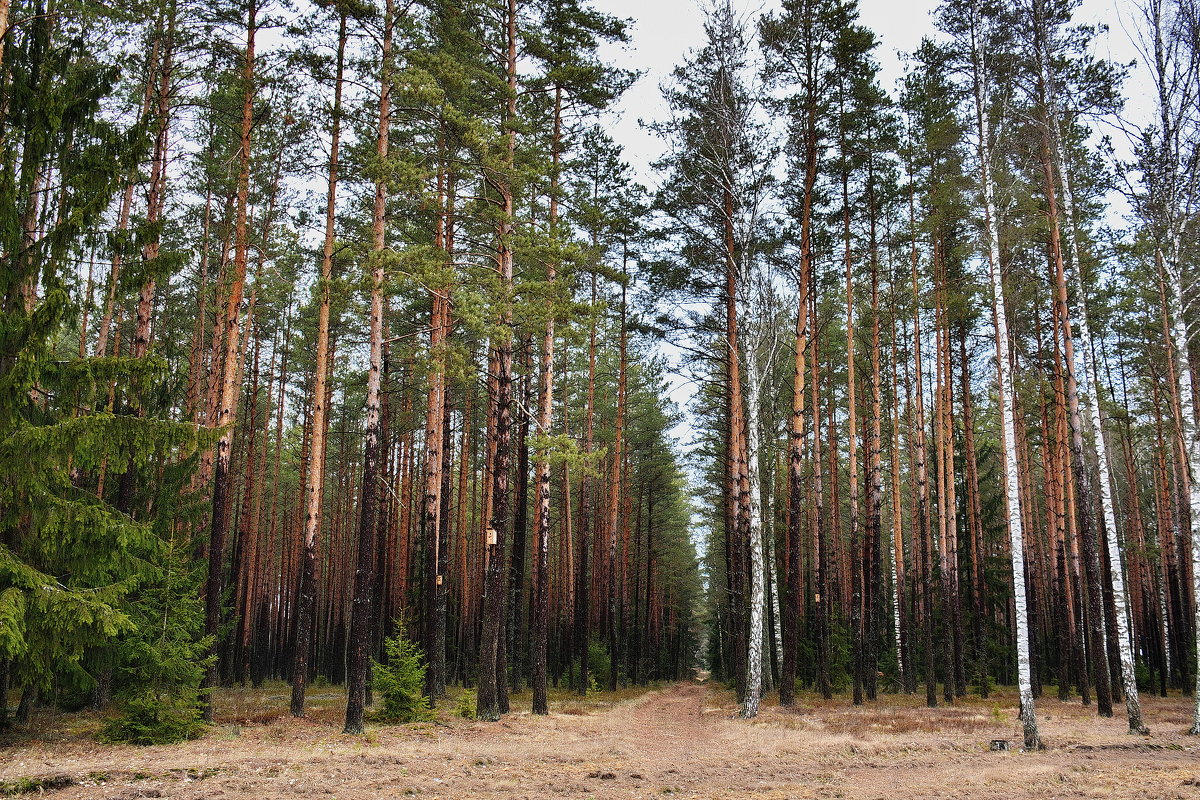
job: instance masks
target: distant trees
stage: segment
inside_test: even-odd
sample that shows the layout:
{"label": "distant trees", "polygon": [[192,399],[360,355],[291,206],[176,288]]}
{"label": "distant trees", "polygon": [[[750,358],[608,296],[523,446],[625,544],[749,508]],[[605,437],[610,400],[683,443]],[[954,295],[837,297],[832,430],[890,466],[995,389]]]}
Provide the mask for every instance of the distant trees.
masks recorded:
{"label": "distant trees", "polygon": [[[1099,31],[1073,23],[1071,2],[946,0],[893,97],[879,85],[875,37],[848,0],[792,0],[753,20],[723,0],[706,9],[705,39],[663,85],[668,115],[650,126],[665,144],[651,198],[605,130],[606,114],[635,76],[603,62],[604,46],[627,42],[626,24],[579,0],[321,4],[311,25],[257,0],[203,7],[175,0],[124,10],[22,1],[0,5],[0,262],[0,698],[17,688],[22,719],[40,703],[121,705],[112,736],[148,741],[194,734],[217,686],[288,679],[297,716],[315,676],[347,684],[346,732],[363,730],[373,686],[401,680],[404,704],[421,711],[457,682],[475,690],[479,716],[498,720],[528,684],[533,711],[547,714],[555,685],[579,691],[688,676],[698,646],[751,718],[772,686],[788,706],[802,687],[864,703],[923,684],[928,705],[1016,683],[1028,748],[1041,746],[1034,704],[1049,685],[1107,715],[1123,700],[1130,732],[1145,732],[1139,696],[1194,686],[1200,546],[1194,273],[1197,152],[1197,11],[1191,0],[1149,0],[1140,7],[1141,46],[1155,90],[1153,119],[1119,119],[1123,69],[1090,56]],[[1131,139],[1130,163],[1118,163],[1099,139],[1100,120],[1118,120]],[[666,378],[674,370],[696,386],[684,429]],[[1122,230],[1109,200],[1121,190],[1133,211]]]}
{"label": "distant trees", "polygon": [[[1166,358],[1190,350],[1171,320],[1191,318],[1188,309],[1171,310],[1170,296],[1186,296],[1160,256],[1161,292],[1137,302],[1160,308],[1157,339],[1119,321],[1139,283],[1119,274],[1121,261],[1160,251],[1135,227],[1115,257],[1100,223],[1114,175],[1091,145],[1093,120],[1118,114],[1122,70],[1087,54],[1096,30],[1072,24],[1069,2],[976,3],[947,1],[937,12],[938,35],[914,52],[896,105],[874,82],[873,35],[859,26],[854,3],[791,2],[763,17],[757,29],[766,87],[746,103],[763,102],[762,124],[788,136],[783,160],[764,146],[744,172],[782,176],[762,197],[766,262],[788,269],[794,361],[787,374],[768,369],[763,425],[775,453],[756,485],[788,488],[770,513],[781,524],[772,548],[783,556],[758,564],[748,527],[738,528],[743,449],[729,421],[749,412],[748,397],[722,408],[715,398],[736,395],[746,376],[712,370],[692,410],[704,426],[709,484],[718,512],[709,519],[709,579],[726,589],[709,597],[712,668],[752,701],[758,653],[756,585],[781,586],[780,703],[791,704],[797,684],[830,695],[844,685],[858,703],[874,697],[876,677],[911,692],[922,673],[928,705],[956,701],[972,682],[985,694],[994,681],[1019,683],[1027,746],[1041,747],[1033,703],[1047,681],[1110,714],[1112,697],[1125,702],[1130,732],[1145,732],[1138,701],[1146,670],[1179,687],[1190,682],[1192,657],[1168,656],[1189,640],[1192,587],[1186,550],[1188,414],[1193,395]],[[675,211],[682,173],[675,171],[659,201],[677,260],[672,275],[691,275],[694,287],[720,273],[709,260],[725,239]],[[1155,52],[1163,85],[1188,72],[1185,7],[1147,6],[1147,52]],[[1155,123],[1134,142],[1148,180],[1175,187],[1158,145],[1192,124],[1172,88],[1161,102],[1172,121]],[[779,312],[745,308],[735,318],[739,337],[762,326],[768,341],[782,340]],[[1159,231],[1170,227],[1148,184],[1130,197]],[[722,97],[720,81],[692,66],[696,97]],[[689,132],[687,116],[660,125],[677,155]],[[692,343],[713,336],[715,318],[688,318]],[[745,368],[756,348],[743,343],[737,357]],[[1191,208],[1181,194],[1169,207]]]}
{"label": "distant trees", "polygon": [[[372,658],[387,660],[392,619],[409,618],[428,658],[425,692],[435,702],[450,681],[479,684],[484,718],[508,711],[508,685],[532,677],[535,710],[547,711],[549,688],[564,681],[585,692],[588,648],[599,638],[610,649],[612,685],[684,676],[691,665],[700,582],[688,530],[688,489],[666,431],[677,423],[639,315],[616,295],[640,292],[639,189],[595,122],[633,77],[599,61],[600,44],[624,39],[624,23],[577,2],[429,3],[398,7],[340,3],[320,8],[330,34],[297,24],[278,38],[279,10],[256,2],[208,9],[171,1],[128,19],[69,5],[46,17],[35,4],[4,5],[12,22],[0,61],[6,186],[4,345],[6,484],[0,548],[0,697],[20,688],[22,718],[39,702],[76,691],[104,705],[115,691],[138,738],[159,718],[166,738],[190,734],[213,686],[279,677],[293,682],[292,713],[303,716],[307,683],[316,675],[348,683],[347,732],[361,731],[368,710]],[[311,209],[304,188],[312,178],[325,186]],[[33,473],[15,467],[30,452],[39,454]]]}
{"label": "distant trees", "polygon": [[670,150],[658,167],[668,173],[657,203],[670,219],[690,270],[674,288],[704,297],[720,296],[723,318],[714,331],[720,347],[725,391],[722,454],[725,476],[721,489],[724,509],[725,573],[730,602],[733,657],[739,665],[738,691],[744,717],[756,716],[761,693],[766,604],[760,430],[764,351],[772,348],[768,340],[740,329],[738,320],[751,308],[759,317],[767,307],[765,293],[771,291],[770,277],[763,274],[762,205],[769,176],[770,151],[751,86],[745,27],[728,2],[715,5],[706,19],[707,42],[690,63],[677,68],[664,93],[674,117],[655,129],[669,141]]}

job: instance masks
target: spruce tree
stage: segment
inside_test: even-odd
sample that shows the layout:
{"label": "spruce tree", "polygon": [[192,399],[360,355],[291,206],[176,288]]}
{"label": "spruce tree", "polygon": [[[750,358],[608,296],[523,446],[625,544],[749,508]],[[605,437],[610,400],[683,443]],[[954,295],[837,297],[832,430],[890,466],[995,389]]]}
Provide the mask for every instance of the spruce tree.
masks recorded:
{"label": "spruce tree", "polygon": [[[64,334],[80,309],[71,262],[148,149],[151,121],[115,122],[101,111],[118,78],[118,65],[104,56],[101,48],[112,17],[93,18],[91,35],[75,25],[57,26],[52,15],[35,13],[29,23],[9,32],[5,49],[0,152],[0,179],[7,199],[0,207],[0,276],[0,462],[7,465],[0,488],[0,657],[28,699],[57,679],[88,687],[94,680],[80,667],[86,651],[134,630],[140,611],[130,608],[139,586],[164,581],[174,557],[164,540],[174,502],[171,496],[153,498],[138,512],[119,500],[114,486],[129,469],[145,474],[183,463],[202,441],[193,425],[170,422],[154,403],[170,379],[164,361],[156,357],[84,357]],[[124,413],[108,404],[109,386],[122,384],[127,408],[139,408],[142,413]],[[45,194],[42,183],[52,177],[60,190]]]}

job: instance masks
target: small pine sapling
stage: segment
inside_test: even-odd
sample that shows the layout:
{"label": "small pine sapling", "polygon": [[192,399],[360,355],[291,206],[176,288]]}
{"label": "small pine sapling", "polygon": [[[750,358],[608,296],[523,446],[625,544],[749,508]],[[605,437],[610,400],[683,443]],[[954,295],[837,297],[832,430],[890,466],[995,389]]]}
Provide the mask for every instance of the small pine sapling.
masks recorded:
{"label": "small pine sapling", "polygon": [[373,685],[379,696],[379,703],[372,717],[378,721],[392,723],[408,723],[434,720],[428,697],[424,694],[426,666],[423,653],[417,644],[405,636],[405,625],[403,620],[399,620],[396,625],[397,633],[384,641],[385,662],[373,661]]}

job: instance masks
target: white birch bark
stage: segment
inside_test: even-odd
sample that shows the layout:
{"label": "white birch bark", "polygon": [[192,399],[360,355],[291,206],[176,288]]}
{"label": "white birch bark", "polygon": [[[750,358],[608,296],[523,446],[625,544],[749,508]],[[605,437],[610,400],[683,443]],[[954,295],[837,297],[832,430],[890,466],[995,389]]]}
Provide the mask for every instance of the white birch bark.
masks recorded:
{"label": "white birch bark", "polygon": [[[892,519],[893,535],[888,537],[892,561],[892,594],[896,657],[899,666],[902,686],[907,687],[911,668],[905,657],[905,637],[902,633],[902,618],[904,598],[901,592],[901,578],[904,557],[903,534],[903,517],[899,490],[900,418],[898,396],[898,379],[893,372],[892,385],[893,398],[892,413],[892,450],[890,460],[892,472]],[[893,370],[896,360],[895,321],[891,322]]]}
{"label": "white birch bark", "polygon": [[1141,712],[1130,632],[1127,601],[1113,500],[1114,490],[1100,408],[1100,384],[1087,315],[1086,293],[1075,226],[1073,195],[1065,159],[1058,118],[1051,110],[1052,135],[1061,183],[1065,230],[1074,280],[1078,312],[1073,315],[1078,327],[1075,371],[1080,402],[1088,409],[1099,476],[1099,490],[1109,557],[1123,687],[1130,734],[1149,734]]}
{"label": "white birch bark", "polygon": [[1023,531],[1018,490],[1018,470],[1015,440],[1015,417],[1010,378],[1008,374],[1009,346],[997,241],[992,212],[992,188],[988,179],[984,177],[985,212],[989,253],[989,269],[992,287],[997,347],[997,376],[1001,410],[1005,462],[1004,481],[1013,575],[1015,618],[1017,633],[1018,682],[1026,749],[1041,749],[1032,690],[1030,650],[1023,545]]}
{"label": "white birch bark", "polygon": [[900,629],[900,608],[901,600],[898,593],[899,580],[896,548],[894,538],[889,536],[889,550],[891,561],[891,590],[894,644],[898,664],[903,665],[901,650]]}
{"label": "white birch bark", "polygon": [[747,421],[747,469],[750,487],[750,596],[746,694],[742,710],[742,717],[751,718],[757,715],[762,687],[762,664],[765,602],[765,580],[762,526],[762,501],[760,459],[761,450],[758,423],[760,407],[760,373],[752,337],[747,337],[747,356],[745,360]]}
{"label": "white birch bark", "polygon": [[1169,614],[1167,606],[1166,582],[1165,580],[1159,583],[1159,589],[1157,595],[1159,605],[1160,623],[1160,630],[1159,634],[1162,638],[1164,649],[1164,664],[1172,664],[1172,655],[1168,625]]}
{"label": "white birch bark", "polygon": [[[766,567],[769,584],[770,584],[775,656],[777,664],[782,664],[782,644],[781,611],[779,599],[779,586],[776,555],[775,533],[773,524],[769,531],[764,528],[764,537],[766,548]],[[763,506],[769,513],[773,506],[773,493],[770,482],[768,484],[767,495],[764,499]]]}
{"label": "white birch bark", "polygon": [[998,225],[995,214],[994,191],[990,173],[990,149],[987,93],[984,82],[982,56],[977,38],[980,13],[978,0],[972,4],[971,50],[978,143],[978,153],[988,264],[992,293],[995,331],[998,391],[1000,402],[1005,465],[1003,478],[1013,577],[1020,711],[1026,749],[1042,749],[1032,688],[1028,615],[1026,596],[1022,522],[1018,486],[1018,468],[1015,438],[1015,412],[1009,370],[1009,346],[999,247]]}
{"label": "white birch bark", "polygon": [[[1189,338],[1184,314],[1186,298],[1182,267],[1178,260],[1180,252],[1180,238],[1177,232],[1172,240],[1172,259],[1167,268],[1172,286],[1172,336],[1176,359],[1178,392],[1180,400],[1180,421],[1181,433],[1187,449],[1187,463],[1188,491],[1191,521],[1192,587],[1194,597],[1200,600],[1200,432],[1194,422],[1195,401],[1187,358]],[[1200,670],[1197,670],[1192,724],[1187,733],[1200,736]],[[1196,602],[1196,623],[1200,631],[1200,602]],[[1197,654],[1200,658],[1200,637],[1196,638]]]}

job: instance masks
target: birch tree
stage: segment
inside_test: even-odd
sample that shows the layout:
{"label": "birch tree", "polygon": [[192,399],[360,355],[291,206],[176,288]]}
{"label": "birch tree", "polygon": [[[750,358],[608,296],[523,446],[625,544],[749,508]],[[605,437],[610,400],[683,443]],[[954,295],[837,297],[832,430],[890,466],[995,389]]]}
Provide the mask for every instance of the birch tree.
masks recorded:
{"label": "birch tree", "polygon": [[663,92],[674,118],[654,128],[669,141],[670,152],[660,165],[671,175],[658,197],[657,205],[682,227],[684,241],[704,257],[709,269],[722,275],[720,283],[704,274],[693,287],[699,292],[720,291],[724,305],[723,339],[729,432],[727,444],[727,518],[733,521],[730,546],[746,556],[747,594],[744,629],[738,609],[734,640],[745,665],[741,712],[746,718],[757,715],[761,692],[766,593],[766,568],[762,535],[761,446],[759,426],[764,368],[757,360],[765,341],[753,334],[749,340],[738,341],[750,305],[758,307],[766,278],[752,276],[759,253],[758,228],[771,151],[758,122],[753,94],[748,85],[748,52],[745,25],[727,1],[714,4],[706,16],[706,44],[675,72]]}
{"label": "birch tree", "polygon": [[[1192,256],[1189,235],[1196,209],[1200,206],[1200,29],[1200,7],[1192,0],[1147,0],[1141,6],[1143,28],[1139,43],[1144,59],[1149,65],[1155,93],[1155,121],[1134,132],[1136,161],[1143,185],[1130,194],[1155,246],[1154,258],[1169,282],[1168,313],[1163,323],[1169,325],[1167,348],[1174,361],[1176,391],[1179,405],[1176,422],[1186,470],[1184,483],[1190,508],[1193,606],[1197,616],[1192,630],[1200,629],[1200,529],[1200,428],[1195,424],[1197,401],[1189,366],[1189,352],[1194,340],[1196,311],[1190,301],[1194,296],[1194,278],[1187,265]],[[1189,734],[1200,735],[1200,668],[1196,674],[1195,706]]]}
{"label": "birch tree", "polygon": [[[1095,350],[1088,320],[1087,288],[1084,276],[1071,175],[1063,138],[1063,113],[1059,107],[1057,82],[1051,72],[1049,50],[1043,45],[1038,60],[1040,77],[1045,95],[1045,134],[1049,143],[1047,159],[1056,175],[1062,191],[1062,228],[1071,267],[1077,312],[1073,316],[1078,326],[1077,347],[1069,342],[1068,347],[1075,353],[1071,371],[1078,385],[1078,397],[1074,407],[1087,406],[1099,479],[1099,497],[1109,558],[1121,668],[1121,678],[1130,734],[1148,734],[1142,718],[1128,620],[1127,599],[1114,504],[1115,493],[1100,405],[1102,383],[1095,362]],[[1064,276],[1059,287],[1061,302],[1065,302],[1066,285]],[[1086,96],[1087,92],[1077,91],[1075,97]],[[1056,214],[1053,225],[1059,224]]]}
{"label": "birch tree", "polygon": [[1029,617],[1027,604],[1023,522],[1018,484],[1018,469],[1015,427],[1019,418],[1016,412],[1010,368],[1010,351],[994,183],[993,177],[991,116],[994,112],[991,77],[985,53],[998,34],[993,18],[985,15],[979,0],[971,0],[966,8],[972,89],[976,128],[980,199],[984,218],[983,236],[991,289],[996,348],[997,387],[1000,403],[1004,466],[1003,483],[1013,578],[1020,711],[1026,750],[1042,749],[1032,688],[1030,656]]}

